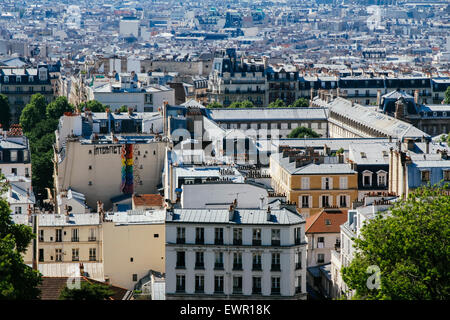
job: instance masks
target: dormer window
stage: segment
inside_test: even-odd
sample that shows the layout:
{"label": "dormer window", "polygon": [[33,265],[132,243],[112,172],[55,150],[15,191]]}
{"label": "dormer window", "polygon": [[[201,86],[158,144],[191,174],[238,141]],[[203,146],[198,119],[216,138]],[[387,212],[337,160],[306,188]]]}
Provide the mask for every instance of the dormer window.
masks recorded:
{"label": "dormer window", "polygon": [[40,68],[39,71],[39,80],[42,81],[47,81],[47,69],[45,68]]}
{"label": "dormer window", "polygon": [[377,185],[380,187],[385,187],[386,185],[387,172],[382,170],[381,170],[377,172]]}
{"label": "dormer window", "polygon": [[367,187],[372,185],[372,172],[368,170],[364,170],[366,171],[363,171],[363,186]]}
{"label": "dormer window", "polygon": [[9,76],[5,76],[4,78],[4,82],[7,83],[9,83]]}
{"label": "dormer window", "polygon": [[21,82],[21,76],[16,76],[16,82],[19,83]]}
{"label": "dormer window", "polygon": [[421,171],[421,181],[424,182],[429,182],[430,180],[430,171],[428,170],[425,170]]}
{"label": "dormer window", "polygon": [[34,82],[34,77],[33,76],[29,76],[28,81],[30,82]]}

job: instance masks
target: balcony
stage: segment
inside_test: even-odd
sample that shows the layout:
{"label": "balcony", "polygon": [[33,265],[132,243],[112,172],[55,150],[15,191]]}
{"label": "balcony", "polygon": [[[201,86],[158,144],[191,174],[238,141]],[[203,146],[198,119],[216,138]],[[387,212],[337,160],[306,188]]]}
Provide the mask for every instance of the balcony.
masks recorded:
{"label": "balcony", "polygon": [[280,240],[272,240],[271,243],[272,246],[280,246]]}
{"label": "balcony", "polygon": [[253,246],[260,246],[261,244],[261,240],[253,240],[252,243]]}
{"label": "balcony", "polygon": [[184,263],[177,263],[175,269],[185,269],[186,268]]}
{"label": "balcony", "polygon": [[296,287],[295,289],[295,293],[298,294],[298,293],[302,293],[301,287]]}
{"label": "balcony", "polygon": [[297,262],[295,265],[295,270],[299,270],[302,269],[302,264]]}
{"label": "balcony", "polygon": [[96,237],[88,237],[88,241],[96,241],[97,240]]}
{"label": "balcony", "polygon": [[195,289],[195,293],[204,293],[204,288],[202,287],[196,287]]}
{"label": "balcony", "polygon": [[252,269],[252,271],[262,271],[262,264],[258,263],[260,264],[253,264]]}
{"label": "balcony", "polygon": [[89,261],[96,261],[96,257],[94,256],[90,256],[89,259]]}
{"label": "balcony", "polygon": [[242,239],[233,239],[233,245],[242,245]]}
{"label": "balcony", "polygon": [[196,262],[195,265],[195,270],[202,270],[206,269],[204,267],[204,263],[202,262]]}
{"label": "balcony", "polygon": [[233,294],[242,294],[242,288],[237,287],[233,287]]}
{"label": "balcony", "polygon": [[71,240],[73,242],[79,242],[79,238],[77,237],[72,237]]}
{"label": "balcony", "polygon": [[252,294],[261,294],[262,292],[261,288],[259,287],[260,288],[256,287],[253,287],[252,290]]}
{"label": "balcony", "polygon": [[176,293],[184,293],[185,291],[185,287],[176,287]]}
{"label": "balcony", "polygon": [[224,241],[223,242],[223,238],[221,239],[215,239],[214,242],[215,245],[223,245]]}
{"label": "balcony", "polygon": [[280,288],[272,288],[271,291],[271,295],[280,295]]}
{"label": "balcony", "polygon": [[195,244],[204,244],[204,238],[196,238],[195,240]]}
{"label": "balcony", "polygon": [[297,238],[295,240],[295,245],[300,245],[302,243],[301,239]]}
{"label": "balcony", "polygon": [[224,292],[223,287],[217,287],[219,288],[215,288],[214,291],[215,294],[223,294]]}
{"label": "balcony", "polygon": [[177,244],[185,244],[185,238],[177,238],[176,241]]}
{"label": "balcony", "polygon": [[224,264],[222,263],[218,263],[216,262],[214,266],[214,270],[224,270]]}
{"label": "balcony", "polygon": [[233,266],[233,270],[239,271],[243,270],[242,267],[242,263],[234,263]]}
{"label": "balcony", "polygon": [[271,267],[271,271],[281,271],[281,267],[280,264],[272,264]]}

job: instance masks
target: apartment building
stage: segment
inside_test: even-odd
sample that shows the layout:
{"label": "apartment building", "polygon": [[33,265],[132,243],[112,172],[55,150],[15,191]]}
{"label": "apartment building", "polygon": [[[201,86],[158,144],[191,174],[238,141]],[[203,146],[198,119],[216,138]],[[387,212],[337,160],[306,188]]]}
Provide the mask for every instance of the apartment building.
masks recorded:
{"label": "apartment building", "polygon": [[47,100],[47,102],[51,102],[54,98],[54,89],[52,83],[52,76],[50,75],[51,67],[44,64],[40,64],[34,68],[20,67],[22,68],[6,68],[4,67],[0,68],[0,92],[8,97],[9,103],[11,108],[12,120],[14,122],[18,122],[21,113],[25,105],[29,103],[32,95],[38,93],[42,94]]}
{"label": "apartment building", "polygon": [[173,209],[168,211],[166,221],[166,299],[278,299],[306,299],[306,263],[305,220],[297,214],[286,209],[239,209],[235,203],[228,209]]}
{"label": "apartment building", "polygon": [[126,195],[131,199],[132,193],[157,193],[157,187],[161,182],[161,174],[165,153],[166,143],[156,134],[145,134],[142,129],[145,125],[145,114],[113,114],[107,112],[95,114],[76,114],[64,115],[61,119],[56,135],[55,168],[55,188],[57,194],[67,190],[72,189],[85,195],[88,207],[95,208],[99,199],[105,206],[108,211],[112,206],[112,198],[122,195]]}
{"label": "apartment building", "polygon": [[357,200],[358,192],[358,173],[350,163],[343,163],[343,156],[329,156],[326,154],[321,154],[311,148],[304,150],[294,150],[287,148],[280,153],[270,155],[270,166],[272,182],[272,186],[276,192],[286,196],[288,201],[297,203],[297,211],[307,218],[319,212],[324,208],[333,207],[337,207],[343,209],[349,209],[353,201]]}

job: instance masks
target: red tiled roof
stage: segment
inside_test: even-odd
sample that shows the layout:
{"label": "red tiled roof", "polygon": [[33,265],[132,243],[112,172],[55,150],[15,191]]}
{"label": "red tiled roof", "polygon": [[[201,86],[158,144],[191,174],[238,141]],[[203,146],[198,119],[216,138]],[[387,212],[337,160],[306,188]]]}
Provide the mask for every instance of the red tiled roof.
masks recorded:
{"label": "red tiled roof", "polygon": [[[306,219],[305,233],[340,233],[340,226],[347,221],[347,210],[343,210],[335,208],[326,208],[320,212]],[[326,220],[330,220],[330,224],[326,224]]]}
{"label": "red tiled roof", "polygon": [[162,207],[163,205],[163,200],[164,200],[162,196],[158,194],[134,194],[132,200],[135,206],[146,206],[155,207],[157,206]]}

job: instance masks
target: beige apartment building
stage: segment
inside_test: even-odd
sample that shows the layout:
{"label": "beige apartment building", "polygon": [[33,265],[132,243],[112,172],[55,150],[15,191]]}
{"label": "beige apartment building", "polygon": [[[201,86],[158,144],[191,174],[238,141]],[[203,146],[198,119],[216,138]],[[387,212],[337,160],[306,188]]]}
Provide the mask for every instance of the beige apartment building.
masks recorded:
{"label": "beige apartment building", "polygon": [[352,169],[351,164],[343,163],[330,163],[334,160],[328,159],[329,163],[310,163],[303,165],[300,160],[296,160],[292,157],[287,155],[283,157],[283,153],[273,154],[270,159],[271,181],[272,186],[277,193],[286,195],[288,201],[297,203],[297,211],[307,218],[321,211],[323,208],[336,207],[343,209],[349,209],[358,196],[358,186],[357,171]]}

